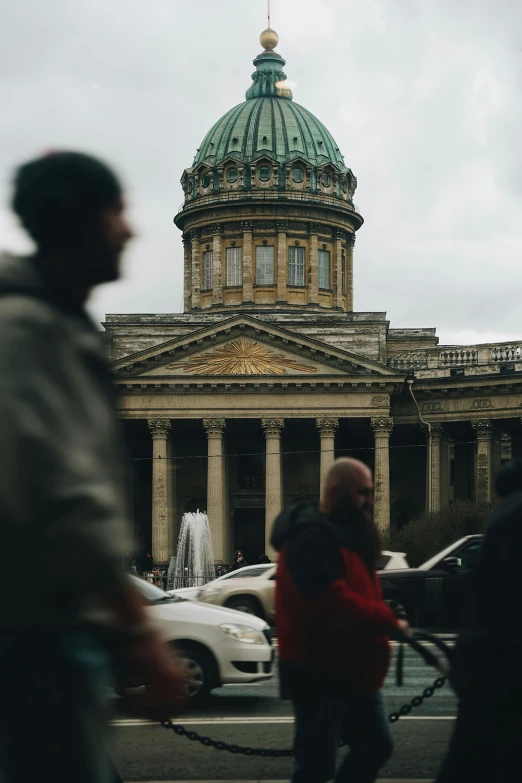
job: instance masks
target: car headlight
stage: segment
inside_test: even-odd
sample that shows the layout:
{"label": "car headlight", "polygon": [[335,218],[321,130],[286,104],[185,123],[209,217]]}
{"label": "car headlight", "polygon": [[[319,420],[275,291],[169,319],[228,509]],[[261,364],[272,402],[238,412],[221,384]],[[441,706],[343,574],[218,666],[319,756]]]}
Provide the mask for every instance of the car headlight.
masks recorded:
{"label": "car headlight", "polygon": [[258,644],[263,645],[267,643],[265,637],[262,632],[253,629],[247,626],[236,624],[229,624],[220,625],[220,629],[229,636],[239,641],[249,644]]}

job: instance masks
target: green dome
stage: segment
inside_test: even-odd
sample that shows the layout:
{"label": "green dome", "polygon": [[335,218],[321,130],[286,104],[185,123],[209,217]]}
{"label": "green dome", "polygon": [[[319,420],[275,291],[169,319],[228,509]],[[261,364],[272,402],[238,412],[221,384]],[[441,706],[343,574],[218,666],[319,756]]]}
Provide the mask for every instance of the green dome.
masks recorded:
{"label": "green dome", "polygon": [[293,102],[291,90],[285,85],[286,77],[282,69],[286,62],[277,52],[266,50],[253,61],[257,68],[252,77],[253,83],[246,94],[246,101],[227,112],[209,131],[197,152],[193,166],[205,163],[210,166],[216,166],[231,158],[247,163],[265,156],[281,163],[300,157],[313,166],[322,166],[330,163],[343,173],[348,170],[338,146],[329,132],[321,122],[305,108]]}
{"label": "green dome", "polygon": [[280,97],[257,97],[244,102],[229,111],[214,125],[205,138],[195,157],[194,166],[204,162],[210,165],[218,165],[231,158],[247,163],[258,159],[263,155],[282,163],[299,157],[314,166],[330,163],[345,173],[347,169],[338,146],[325,126],[308,110],[288,99]]}

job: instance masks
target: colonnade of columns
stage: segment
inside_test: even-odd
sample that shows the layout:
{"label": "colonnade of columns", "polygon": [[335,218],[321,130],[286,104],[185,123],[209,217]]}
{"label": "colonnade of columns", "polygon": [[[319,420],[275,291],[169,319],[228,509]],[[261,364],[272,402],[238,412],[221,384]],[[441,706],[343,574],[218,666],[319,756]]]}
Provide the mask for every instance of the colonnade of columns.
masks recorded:
{"label": "colonnade of columns", "polygon": [[[166,419],[148,420],[153,442],[152,483],[152,551],[155,562],[166,565],[173,552],[173,509],[175,505],[171,449],[171,421]],[[202,420],[207,435],[208,451],[207,492],[207,511],[211,526],[216,560],[226,561],[229,555],[228,499],[226,486],[225,419],[214,418]],[[265,551],[272,559],[276,554],[269,545],[273,521],[284,506],[281,438],[284,430],[284,418],[262,418],[261,422],[266,444],[265,527]],[[389,525],[389,452],[388,445],[392,427],[392,419],[373,419],[372,424],[375,434],[376,458],[375,464],[376,498],[376,517],[379,525],[385,527]],[[320,486],[335,458],[335,435],[340,419],[333,417],[323,417],[315,420],[320,442]]]}
{"label": "colonnade of columns", "polygon": [[[175,507],[171,431],[171,421],[167,419],[149,420],[153,451],[152,484],[152,548],[155,562],[166,564],[173,552],[173,511]],[[225,442],[226,421],[222,418],[203,419],[208,445],[207,495],[207,511],[211,526],[216,560],[226,561],[230,553],[228,499]],[[285,425],[284,418],[261,418],[261,425],[265,435],[266,451],[265,522],[265,551],[272,559],[275,555],[270,546],[270,539],[273,521],[282,509],[284,501],[281,440]],[[435,512],[447,505],[450,499],[450,439],[447,426],[438,422],[427,425],[426,484],[426,510]],[[471,422],[476,441],[474,463],[475,501],[490,503],[494,496],[493,483],[501,463],[501,433],[491,420],[479,419]],[[375,499],[375,521],[383,531],[390,526],[390,457],[389,444],[394,425],[392,417],[380,416],[371,419],[375,448],[374,471]],[[322,417],[315,420],[320,442],[320,487],[335,457],[335,436],[340,420],[335,417]]]}

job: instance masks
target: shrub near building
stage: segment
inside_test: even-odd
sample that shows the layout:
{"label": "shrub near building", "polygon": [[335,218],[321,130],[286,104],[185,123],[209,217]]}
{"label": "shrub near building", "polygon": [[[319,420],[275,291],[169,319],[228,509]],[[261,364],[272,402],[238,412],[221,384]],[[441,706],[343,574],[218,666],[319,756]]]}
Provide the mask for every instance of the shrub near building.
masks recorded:
{"label": "shrub near building", "polygon": [[384,542],[384,547],[397,551],[406,552],[409,564],[413,567],[417,567],[437,553],[459,539],[469,535],[483,533],[487,525],[492,508],[491,504],[483,504],[470,501],[456,501],[440,511],[423,514],[406,525],[399,531],[392,531]]}

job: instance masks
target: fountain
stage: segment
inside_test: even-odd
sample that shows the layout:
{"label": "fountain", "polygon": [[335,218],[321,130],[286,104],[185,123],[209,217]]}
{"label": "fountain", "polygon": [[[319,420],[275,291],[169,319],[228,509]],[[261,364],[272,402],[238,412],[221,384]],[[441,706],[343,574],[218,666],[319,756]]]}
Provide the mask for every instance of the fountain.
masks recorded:
{"label": "fountain", "polygon": [[178,542],[176,563],[174,573],[174,584],[176,588],[200,586],[214,579],[215,573],[211,533],[207,513],[196,511],[183,514]]}

